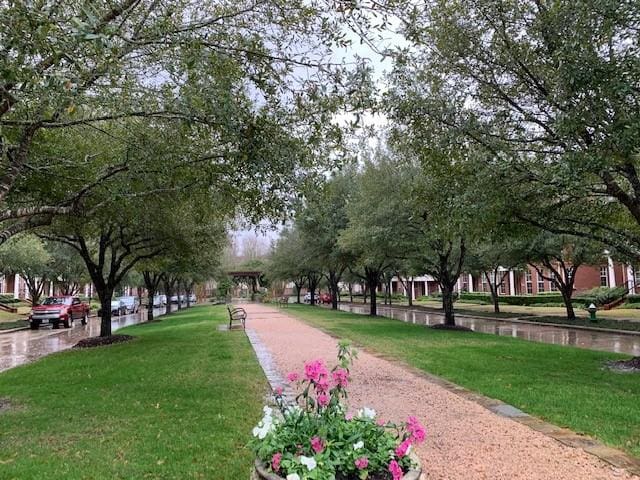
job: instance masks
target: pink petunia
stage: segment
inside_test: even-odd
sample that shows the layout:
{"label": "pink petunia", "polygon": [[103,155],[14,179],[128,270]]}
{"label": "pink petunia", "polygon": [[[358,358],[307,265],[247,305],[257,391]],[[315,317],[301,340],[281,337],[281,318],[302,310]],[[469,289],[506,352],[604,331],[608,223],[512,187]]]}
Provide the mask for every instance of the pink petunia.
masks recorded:
{"label": "pink petunia", "polygon": [[283,392],[283,387],[281,386],[277,386],[274,391],[277,396],[282,396]]}
{"label": "pink petunia", "polygon": [[321,453],[324,449],[325,447],[324,442],[320,437],[316,436],[314,436],[314,437],[310,439],[311,448],[313,449],[315,453]]}
{"label": "pink petunia", "polygon": [[275,453],[272,457],[271,463],[272,469],[275,473],[278,471],[280,467],[280,463],[282,458],[282,453],[278,452],[279,453]]}
{"label": "pink petunia", "polygon": [[395,450],[395,454],[399,457],[404,457],[408,453],[411,446],[411,439],[407,438],[397,446]]}
{"label": "pink petunia", "polygon": [[368,458],[366,457],[361,457],[355,460],[355,466],[360,470],[367,468],[368,464]]}
{"label": "pink petunia", "polygon": [[289,381],[290,382],[295,382],[299,380],[299,374],[296,372],[291,372],[287,374],[287,378]]}
{"label": "pink petunia", "polygon": [[396,460],[392,460],[389,464],[388,471],[392,474],[393,480],[399,480],[402,478],[403,474],[402,470],[397,461]]}
{"label": "pink petunia", "polygon": [[349,378],[349,374],[347,370],[342,368],[337,368],[332,374],[335,385],[343,388],[347,388]]}
{"label": "pink petunia", "polygon": [[319,382],[321,376],[328,374],[327,370],[322,360],[318,359],[305,364],[305,375],[308,381]]}
{"label": "pink petunia", "polygon": [[354,416],[353,412],[348,412],[345,416],[345,420],[349,421],[353,419],[354,417]]}
{"label": "pink petunia", "polygon": [[409,416],[407,423],[407,429],[410,434],[411,440],[415,443],[419,443],[423,442],[426,436],[426,431],[424,427],[423,427],[415,416]]}
{"label": "pink petunia", "polygon": [[324,392],[321,392],[317,397],[317,402],[320,407],[326,407],[330,402],[330,398],[328,394]]}
{"label": "pink petunia", "polygon": [[386,421],[384,419],[380,418],[376,422],[378,426],[384,426],[386,425]]}

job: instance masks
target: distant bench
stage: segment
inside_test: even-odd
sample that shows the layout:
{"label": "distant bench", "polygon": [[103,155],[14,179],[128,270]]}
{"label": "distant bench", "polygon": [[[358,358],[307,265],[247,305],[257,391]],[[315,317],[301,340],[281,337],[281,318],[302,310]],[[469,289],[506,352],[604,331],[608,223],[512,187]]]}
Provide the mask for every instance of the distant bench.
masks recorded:
{"label": "distant bench", "polygon": [[246,311],[242,308],[234,308],[228,305],[227,308],[229,315],[229,329],[237,328],[242,327],[244,330],[246,326],[246,319],[247,315]]}
{"label": "distant bench", "polygon": [[277,301],[277,305],[280,307],[284,307],[288,305],[289,301],[289,297],[285,296],[281,296],[283,297],[279,297]]}

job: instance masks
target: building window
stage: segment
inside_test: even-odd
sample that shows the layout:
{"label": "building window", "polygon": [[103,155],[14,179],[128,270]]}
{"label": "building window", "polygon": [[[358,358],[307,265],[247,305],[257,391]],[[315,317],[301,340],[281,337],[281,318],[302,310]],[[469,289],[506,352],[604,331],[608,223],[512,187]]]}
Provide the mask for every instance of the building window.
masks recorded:
{"label": "building window", "polygon": [[608,268],[607,266],[603,266],[601,267],[600,268],[600,285],[604,287],[608,286],[609,284],[608,272]]}
{"label": "building window", "polygon": [[537,274],[537,290],[539,293],[545,291],[544,279],[540,273],[538,271]]}
{"label": "building window", "polygon": [[500,293],[502,294],[506,294],[506,282],[503,280],[500,286]]}
{"label": "building window", "polygon": [[487,276],[483,274],[481,278],[482,282],[481,283],[482,292],[487,292],[489,289],[486,277]]}
{"label": "building window", "polygon": [[550,282],[550,291],[554,292],[557,291],[557,285],[555,281],[556,277],[557,278],[555,273],[551,273],[551,277],[552,279]]}
{"label": "building window", "polygon": [[525,273],[525,277],[526,289],[527,294],[531,294],[533,293],[532,284],[532,275],[531,273],[528,269]]}

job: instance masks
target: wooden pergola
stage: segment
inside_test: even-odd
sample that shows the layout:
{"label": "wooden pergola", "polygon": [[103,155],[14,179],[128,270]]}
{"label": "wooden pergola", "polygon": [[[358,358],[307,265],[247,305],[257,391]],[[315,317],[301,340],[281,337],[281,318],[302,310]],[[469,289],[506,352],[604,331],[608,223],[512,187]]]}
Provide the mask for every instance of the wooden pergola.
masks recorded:
{"label": "wooden pergola", "polygon": [[258,270],[238,270],[236,271],[230,271],[226,272],[228,276],[232,278],[235,283],[245,283],[250,286],[251,292],[251,299],[254,300],[255,293],[258,293],[258,289],[260,286],[260,278],[263,274],[263,272]]}

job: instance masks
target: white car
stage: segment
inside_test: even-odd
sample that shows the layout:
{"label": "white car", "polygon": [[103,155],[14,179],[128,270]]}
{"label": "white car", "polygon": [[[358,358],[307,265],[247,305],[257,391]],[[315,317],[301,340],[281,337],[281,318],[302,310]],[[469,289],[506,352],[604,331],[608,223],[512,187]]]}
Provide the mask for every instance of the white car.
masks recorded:
{"label": "white car", "polygon": [[308,292],[304,295],[303,299],[304,303],[311,303],[311,292]]}
{"label": "white car", "polygon": [[116,299],[120,301],[125,307],[125,313],[137,313],[139,310],[139,302],[138,297],[134,296],[123,296]]}

